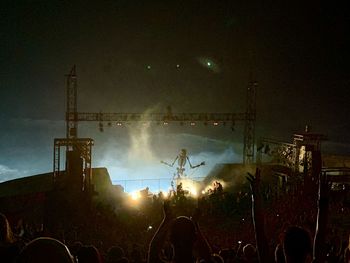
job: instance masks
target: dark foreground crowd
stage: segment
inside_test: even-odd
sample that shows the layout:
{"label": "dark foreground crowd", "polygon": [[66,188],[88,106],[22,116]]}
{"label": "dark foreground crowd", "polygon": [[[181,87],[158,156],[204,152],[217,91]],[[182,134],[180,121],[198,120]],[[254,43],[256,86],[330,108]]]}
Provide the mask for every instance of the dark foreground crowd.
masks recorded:
{"label": "dark foreground crowd", "polygon": [[[304,199],[291,198],[284,200],[283,204],[278,203],[266,208],[264,205],[260,179],[260,171],[257,169],[255,176],[251,175],[247,178],[250,184],[252,211],[250,216],[253,228],[249,229],[249,224],[241,225],[237,232],[240,236],[239,242],[232,244],[226,248],[219,248],[211,243],[212,238],[210,228],[203,231],[199,224],[203,211],[197,208],[191,217],[183,216],[176,216],[171,205],[170,201],[164,201],[162,221],[150,241],[146,252],[136,244],[126,249],[123,243],[103,249],[96,244],[88,244],[78,241],[68,242],[50,237],[37,237],[31,240],[24,240],[15,236],[5,215],[0,214],[0,262],[47,262],[106,263],[127,262],[140,263],[146,262],[150,263],[167,262],[181,263],[198,262],[224,262],[251,263],[258,262],[267,263],[271,262],[302,263],[307,262],[350,263],[350,239],[345,240],[329,233],[329,209],[339,209],[330,205],[330,186],[325,176],[320,176],[318,184],[318,197],[317,203]],[[290,206],[300,206],[302,214],[288,213]],[[221,233],[217,238],[221,240],[230,240],[231,233]],[[247,232],[252,232],[254,239],[249,239]],[[276,234],[276,229],[283,229],[282,233]],[[307,227],[308,222],[311,227],[315,226],[313,230]],[[349,238],[349,230],[345,230],[346,234]],[[316,214],[313,219],[311,214]],[[205,217],[211,217],[205,213]],[[273,243],[272,240],[279,240]]]}

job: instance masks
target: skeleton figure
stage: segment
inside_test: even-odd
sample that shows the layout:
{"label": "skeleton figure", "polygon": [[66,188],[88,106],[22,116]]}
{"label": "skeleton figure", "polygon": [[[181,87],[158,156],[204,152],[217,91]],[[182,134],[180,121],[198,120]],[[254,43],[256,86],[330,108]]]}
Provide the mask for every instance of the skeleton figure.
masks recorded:
{"label": "skeleton figure", "polygon": [[187,176],[186,175],[184,172],[185,170],[185,167],[187,160],[189,164],[191,169],[193,169],[205,164],[205,162],[201,162],[200,164],[196,165],[193,166],[190,161],[188,156],[187,155],[187,150],[182,148],[179,154],[175,159],[172,164],[170,164],[164,161],[162,161],[160,162],[171,167],[173,167],[176,161],[178,161],[177,173],[175,174],[174,175],[174,179],[176,175],[178,180],[182,178]]}

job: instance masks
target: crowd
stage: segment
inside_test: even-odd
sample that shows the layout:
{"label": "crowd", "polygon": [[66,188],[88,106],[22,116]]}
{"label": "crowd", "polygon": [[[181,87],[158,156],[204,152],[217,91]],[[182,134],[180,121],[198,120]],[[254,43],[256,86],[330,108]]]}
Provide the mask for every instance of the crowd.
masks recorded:
{"label": "crowd", "polygon": [[151,263],[164,262],[185,263],[190,262],[247,263],[260,262],[264,263],[275,262],[297,263],[307,262],[350,263],[350,232],[346,225],[333,225],[334,218],[350,218],[350,209],[339,201],[332,202],[329,184],[325,176],[320,176],[316,195],[307,195],[302,191],[284,194],[276,198],[267,198],[261,183],[260,172],[258,169],[253,177],[250,173],[247,178],[250,189],[227,194],[220,186],[220,190],[198,199],[188,197],[179,191],[172,197],[167,199],[162,195],[154,196],[142,204],[138,210],[124,210],[117,213],[110,207],[100,207],[82,224],[63,229],[60,234],[47,233],[41,225],[31,226],[22,222],[12,226],[5,215],[0,214],[0,262],[68,262],[83,263],[146,262]]}

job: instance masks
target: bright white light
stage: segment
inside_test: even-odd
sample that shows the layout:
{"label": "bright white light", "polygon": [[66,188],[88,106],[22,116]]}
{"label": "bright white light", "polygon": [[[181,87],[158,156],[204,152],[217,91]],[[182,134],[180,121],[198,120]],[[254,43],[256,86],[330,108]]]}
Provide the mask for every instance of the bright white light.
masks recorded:
{"label": "bright white light", "polygon": [[190,124],[191,126],[195,126],[197,124],[195,122],[191,122]]}
{"label": "bright white light", "polygon": [[190,194],[195,197],[198,195],[197,190],[195,188],[191,188],[193,189],[190,189]]}
{"label": "bright white light", "polygon": [[132,200],[136,201],[137,200],[141,197],[140,192],[138,191],[134,191],[136,192],[132,192],[131,195]]}
{"label": "bright white light", "polygon": [[208,68],[209,67],[211,66],[211,62],[208,61],[207,64]]}
{"label": "bright white light", "polygon": [[214,126],[218,126],[218,122],[214,122],[213,124]]}

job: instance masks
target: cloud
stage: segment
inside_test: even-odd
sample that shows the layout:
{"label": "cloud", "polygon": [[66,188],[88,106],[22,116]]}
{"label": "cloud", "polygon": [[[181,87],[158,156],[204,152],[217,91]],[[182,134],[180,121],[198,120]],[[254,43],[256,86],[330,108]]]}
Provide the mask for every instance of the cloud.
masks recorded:
{"label": "cloud", "polygon": [[5,165],[1,165],[0,163],[0,182],[2,182],[13,179],[17,178],[19,174],[19,171],[15,169],[12,169]]}

